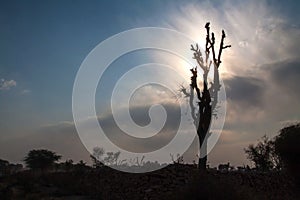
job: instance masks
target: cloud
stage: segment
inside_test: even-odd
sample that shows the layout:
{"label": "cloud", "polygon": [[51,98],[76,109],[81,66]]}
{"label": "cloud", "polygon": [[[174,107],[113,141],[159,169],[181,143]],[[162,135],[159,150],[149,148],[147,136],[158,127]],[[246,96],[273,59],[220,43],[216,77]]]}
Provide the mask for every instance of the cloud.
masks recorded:
{"label": "cloud", "polygon": [[31,90],[25,89],[21,91],[21,94],[24,95],[31,93]]}
{"label": "cloud", "polygon": [[271,64],[268,65],[263,67],[265,73],[269,74],[271,80],[276,86],[280,92],[278,95],[286,95],[300,99],[300,92],[299,88],[300,84],[300,60],[295,60],[289,59],[283,61]]}
{"label": "cloud", "polygon": [[16,86],[17,84],[18,83],[14,80],[10,80],[0,79],[0,90],[10,90],[11,88]]}
{"label": "cloud", "polygon": [[[175,104],[165,104],[161,106],[163,106],[166,111],[167,118],[165,123],[161,130],[155,135],[146,139],[139,138],[130,136],[122,131],[115,122],[114,117],[110,114],[103,116],[99,117],[99,123],[107,136],[111,141],[127,151],[138,152],[146,152],[153,151],[166,145],[167,145],[177,132],[180,122],[181,114],[179,106]],[[143,105],[145,106],[130,107],[130,113],[133,120],[137,125],[144,126],[149,124],[151,120],[150,120],[148,110],[149,112],[150,105]],[[120,118],[124,118],[124,121],[118,122],[122,125],[126,125],[126,115],[121,113],[120,115],[125,116]],[[152,129],[148,130],[151,131],[156,132],[156,127],[154,122]],[[136,132],[134,128],[129,127],[129,130]],[[154,115],[156,116],[152,120],[155,120],[161,116]],[[146,133],[141,132],[140,135],[141,136]],[[122,110],[118,112],[126,113]],[[164,119],[159,119],[160,122]]]}
{"label": "cloud", "polygon": [[300,92],[299,88],[300,82],[300,70],[299,72],[300,58],[296,59],[289,59],[271,64],[263,66],[262,69],[263,72],[267,78],[267,84],[268,84],[265,109],[269,111],[271,119],[276,119],[277,123],[280,123],[280,121],[291,120],[300,120],[299,116],[300,110],[300,104],[299,100],[300,96]]}
{"label": "cloud", "polygon": [[222,28],[226,31],[227,35],[225,43],[233,45],[230,49],[223,53],[222,58],[223,63],[220,70],[237,75],[249,75],[249,73],[256,73],[257,65],[261,65],[281,61],[286,59],[298,57],[300,43],[299,39],[300,33],[300,27],[290,22],[288,18],[278,11],[275,4],[270,4],[266,1],[256,1],[226,0],[221,2],[217,5],[210,1],[206,1],[190,3],[182,3],[175,7],[171,7],[161,22],[162,26],[166,26],[182,32],[188,35],[200,44],[200,47],[204,48],[206,32],[205,33],[204,25],[207,21],[211,21],[211,29],[216,35],[216,42],[218,43]]}
{"label": "cloud", "polygon": [[242,104],[242,106],[247,107],[259,107],[263,106],[263,101],[262,97],[266,88],[265,87],[264,81],[258,78],[242,76],[233,76],[235,77],[225,79],[224,81],[226,89],[226,93],[227,99],[231,100],[233,103]]}
{"label": "cloud", "polygon": [[[227,94],[227,113],[226,117],[225,130],[230,131],[246,131],[253,137],[259,137],[265,134],[276,135],[278,130],[283,126],[283,121],[299,121],[300,105],[299,99],[300,97],[300,92],[299,88],[300,82],[299,59],[286,59],[288,60],[274,62],[270,64],[261,65],[257,66],[259,70],[256,77],[248,76],[233,76],[225,79],[226,90]],[[244,137],[245,141],[250,139],[245,136]]]}
{"label": "cloud", "polygon": [[[0,150],[1,154],[0,157],[8,157],[15,161],[21,160],[29,150],[36,148],[46,148],[54,151],[63,156],[63,159],[67,159],[71,158],[77,161],[82,159],[89,162],[89,154],[79,137],[73,122],[65,121],[59,123],[46,125],[30,133],[23,134],[23,136],[2,140],[0,140]],[[145,139],[135,138],[123,132],[116,124],[112,115],[108,114],[103,115],[98,118],[99,123],[107,136],[112,142],[124,149],[135,152],[147,152],[161,147],[169,143],[169,142],[175,135],[179,125],[181,113],[178,105],[170,104],[165,104],[164,107],[168,115],[165,125],[159,133],[152,137]],[[130,111],[135,121],[141,125],[145,125],[149,123],[149,118],[148,111],[150,107],[148,104],[143,107],[132,107]],[[106,151],[111,151],[110,149],[106,149],[104,144],[99,141],[93,141],[93,137],[91,135],[90,140],[86,142],[95,142],[96,146],[104,147]],[[90,119],[88,119],[82,123],[87,127],[93,128],[90,123]],[[120,112],[125,112],[121,110]]]}

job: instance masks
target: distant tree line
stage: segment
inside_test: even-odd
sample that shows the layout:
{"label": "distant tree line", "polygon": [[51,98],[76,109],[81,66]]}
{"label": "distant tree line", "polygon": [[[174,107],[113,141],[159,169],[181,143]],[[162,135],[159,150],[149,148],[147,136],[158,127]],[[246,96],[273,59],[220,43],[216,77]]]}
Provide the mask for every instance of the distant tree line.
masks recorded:
{"label": "distant tree line", "polygon": [[[286,171],[298,180],[300,180],[299,172],[300,162],[299,160],[300,156],[300,123],[292,125],[283,128],[279,131],[279,135],[271,139],[266,136],[262,137],[257,144],[250,144],[248,147],[244,149],[248,159],[254,164],[255,170],[264,172],[277,170]],[[120,152],[105,152],[104,148],[95,147],[90,157],[93,163],[92,167],[88,165],[82,160],[75,164],[70,158],[63,162],[57,163],[63,157],[52,151],[44,149],[35,149],[28,152],[24,159],[27,168],[37,171],[49,171],[53,170],[55,171],[59,170],[66,171],[81,171],[94,168],[94,169],[103,168],[106,164],[107,166],[130,167],[137,169],[143,167],[156,168],[154,167],[160,168],[161,164],[157,162],[144,161],[145,157],[126,160],[119,160]],[[5,160],[0,160],[0,176],[16,173],[24,169],[21,164],[12,164]],[[182,156],[177,155],[177,158],[170,154],[173,164],[184,164]],[[219,165],[219,170],[223,171],[227,171],[233,167],[228,163]],[[251,168],[243,166],[243,170],[249,170]]]}
{"label": "distant tree line", "polygon": [[14,164],[10,163],[6,160],[4,160],[0,159],[0,177],[6,175],[8,175],[13,174],[22,170],[23,169],[23,165],[21,164]]}

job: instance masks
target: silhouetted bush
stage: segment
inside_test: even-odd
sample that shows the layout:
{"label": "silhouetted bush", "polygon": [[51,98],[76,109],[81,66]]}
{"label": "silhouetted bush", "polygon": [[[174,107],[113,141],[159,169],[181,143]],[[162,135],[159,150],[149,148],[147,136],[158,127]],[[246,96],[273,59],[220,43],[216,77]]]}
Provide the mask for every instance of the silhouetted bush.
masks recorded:
{"label": "silhouetted bush", "polygon": [[299,184],[300,176],[299,170],[300,168],[300,123],[297,124],[288,126],[280,130],[280,134],[275,138],[275,150],[282,160],[284,164],[284,166],[295,178],[298,182]]}
{"label": "silhouetted bush", "polygon": [[257,170],[264,171],[269,171],[273,169],[280,169],[281,167],[281,161],[277,154],[275,150],[274,140],[269,139],[267,136],[265,136],[261,138],[261,139],[256,145],[252,144],[251,144],[246,148],[244,150],[247,155],[247,158],[254,163]]}
{"label": "silhouetted bush", "polygon": [[31,150],[27,155],[24,160],[26,164],[26,166],[30,168],[31,169],[39,169],[43,170],[48,169],[53,166],[55,162],[59,160],[62,157],[54,152],[48,150],[42,149],[38,149],[40,150]]}

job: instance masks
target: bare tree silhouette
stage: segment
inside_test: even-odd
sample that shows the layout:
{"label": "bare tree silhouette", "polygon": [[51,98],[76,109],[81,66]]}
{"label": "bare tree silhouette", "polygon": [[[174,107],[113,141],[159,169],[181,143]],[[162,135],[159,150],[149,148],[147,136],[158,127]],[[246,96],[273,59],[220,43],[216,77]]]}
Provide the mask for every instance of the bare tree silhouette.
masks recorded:
{"label": "bare tree silhouette", "polygon": [[98,147],[94,147],[93,149],[93,153],[90,156],[91,159],[93,163],[93,167],[98,168],[103,167],[104,164],[100,161],[104,160],[102,158],[103,154],[104,156],[105,150],[102,148]]}
{"label": "bare tree silhouette", "polygon": [[[207,33],[206,38],[205,53],[204,57],[197,43],[195,46],[191,44],[191,49],[194,53],[193,54],[193,59],[197,60],[198,65],[203,71],[203,90],[201,93],[198,86],[197,77],[198,72],[196,67],[190,70],[192,74],[191,79],[190,89],[189,93],[183,86],[180,91],[189,99],[189,103],[191,110],[191,115],[193,119],[193,122],[197,130],[197,134],[199,138],[200,150],[199,162],[198,165],[199,169],[204,170],[206,169],[207,157],[207,140],[209,136],[208,134],[213,112],[216,108],[218,100],[218,93],[220,90],[221,86],[219,78],[219,68],[221,63],[221,59],[222,51],[227,48],[231,48],[231,45],[224,45],[224,40],[226,36],[225,32],[223,29],[221,39],[218,55],[216,55],[215,50],[215,39],[214,32],[210,33],[210,23],[208,22],[205,27]],[[209,72],[213,64],[214,70],[214,79],[209,86],[207,82]],[[194,91],[196,91],[196,98],[199,100],[198,105],[194,106],[194,100],[195,96]],[[212,54],[213,61],[209,61],[209,57]]]}

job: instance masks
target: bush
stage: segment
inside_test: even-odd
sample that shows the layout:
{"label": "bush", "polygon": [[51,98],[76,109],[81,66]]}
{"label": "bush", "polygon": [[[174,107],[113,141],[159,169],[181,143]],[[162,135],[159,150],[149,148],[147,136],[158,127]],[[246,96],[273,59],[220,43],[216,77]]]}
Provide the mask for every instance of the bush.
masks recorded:
{"label": "bush", "polygon": [[284,167],[298,180],[300,179],[300,175],[299,171],[300,167],[300,123],[297,124],[288,126],[280,130],[280,134],[275,138],[275,150],[276,152],[282,160],[284,164]]}
{"label": "bush", "polygon": [[56,161],[57,161],[62,157],[54,152],[48,150],[42,149],[38,150],[31,150],[27,155],[24,160],[26,164],[26,166],[30,168],[31,169],[41,169],[43,170],[48,169],[53,166]]}
{"label": "bush", "polygon": [[280,169],[281,167],[281,163],[280,159],[276,153],[275,150],[274,140],[270,140],[267,136],[265,136],[261,138],[261,139],[256,145],[250,144],[247,149],[246,147],[244,150],[247,155],[247,158],[255,164],[256,169],[260,170],[261,171],[269,171],[273,169]]}

